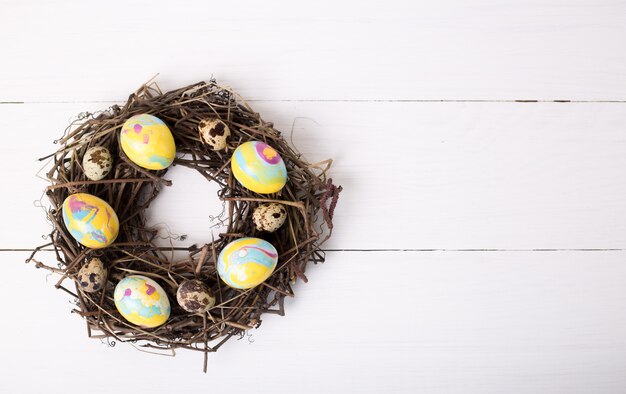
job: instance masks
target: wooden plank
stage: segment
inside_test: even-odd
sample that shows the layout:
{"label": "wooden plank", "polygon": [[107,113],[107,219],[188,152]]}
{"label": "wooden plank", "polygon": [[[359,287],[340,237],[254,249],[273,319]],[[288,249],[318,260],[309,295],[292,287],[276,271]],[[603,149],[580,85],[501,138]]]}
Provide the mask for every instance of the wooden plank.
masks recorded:
{"label": "wooden plank", "polygon": [[214,76],[242,92],[249,99],[276,100],[507,100],[524,99],[625,100],[626,25],[624,21],[625,2],[587,0],[574,2],[561,0],[501,2],[497,0],[387,1],[342,1],[322,0],[311,3],[253,0],[215,3],[198,0],[180,3],[113,0],[96,9],[90,4],[66,0],[52,2],[4,1],[0,15],[0,46],[3,50],[0,77],[0,101],[81,101],[122,100],[139,85],[160,71],[162,87],[168,89]]}
{"label": "wooden plank", "polygon": [[[622,104],[419,103],[302,103],[264,102],[254,106],[266,119],[274,122],[312,162],[334,157],[333,178],[345,187],[335,217],[335,234],[326,247],[337,249],[551,249],[626,248],[626,178],[622,175],[626,164],[626,142],[622,125],[626,124],[626,111]],[[14,191],[0,194],[0,206],[9,213],[10,225],[3,226],[0,249],[34,247],[49,228],[40,209],[32,206],[46,184],[33,176],[43,164],[34,160],[55,150],[52,140],[59,137],[74,113],[106,107],[106,104],[74,104],[0,105],[0,129],[19,133],[0,147],[5,179]],[[175,184],[162,195],[150,212],[153,223],[167,223],[172,233],[189,235],[187,243],[210,240],[209,216],[219,214],[223,209],[215,197],[216,189],[195,173],[176,167],[169,176]],[[177,201],[195,210],[177,211]]]}
{"label": "wooden plank", "polygon": [[[26,254],[0,253],[7,277],[13,278],[0,287],[0,297],[7,301],[24,292],[24,283],[29,283],[28,294],[16,302],[5,302],[3,314],[20,325],[0,324],[0,335],[12,339],[3,345],[1,391],[43,392],[50,387],[64,387],[67,393],[83,393],[85,387],[98,394],[118,388],[128,391],[165,393],[172,385],[162,383],[177,375],[177,390],[182,392],[206,385],[217,391],[273,393],[365,392],[505,393],[614,393],[626,391],[626,339],[626,299],[623,282],[626,271],[626,251],[613,252],[328,252],[328,262],[308,269],[309,283],[295,285],[296,298],[286,301],[286,317],[266,316],[261,327],[240,341],[233,340],[209,358],[209,376],[201,374],[202,355],[180,351],[175,358],[147,355],[122,344],[112,349],[86,337],[84,325],[78,317],[67,312],[72,308],[65,293],[53,289],[54,277],[46,282],[45,273],[20,264]],[[93,384],[109,372],[116,376],[105,384]],[[50,366],[61,364],[66,368],[71,364],[71,385],[67,385],[68,371]],[[137,371],[164,379],[136,379]],[[246,388],[234,385],[245,371]],[[256,365],[274,366],[271,374]],[[25,373],[38,375],[38,379],[24,379]]]}

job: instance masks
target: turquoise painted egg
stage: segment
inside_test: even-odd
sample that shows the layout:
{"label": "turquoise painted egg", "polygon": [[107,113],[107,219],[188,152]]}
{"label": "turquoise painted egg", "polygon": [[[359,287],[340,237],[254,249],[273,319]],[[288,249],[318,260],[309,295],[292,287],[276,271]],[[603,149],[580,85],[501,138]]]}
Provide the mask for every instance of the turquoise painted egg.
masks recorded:
{"label": "turquoise painted egg", "polygon": [[255,287],[265,281],[272,273],[276,267],[278,259],[278,254],[273,245],[266,241],[258,238],[246,237],[234,241],[228,244],[221,252],[218,257],[217,267],[217,271],[221,279],[228,285],[234,288],[241,289],[247,289]]}
{"label": "turquoise painted egg", "polygon": [[120,314],[129,322],[138,326],[146,328],[152,328],[157,327],[165,323],[169,317],[171,312],[170,302],[167,295],[161,286],[154,280],[144,276],[138,275],[133,275],[123,278],[117,285],[114,292],[114,299],[115,305]]}
{"label": "turquoise painted egg", "polygon": [[232,156],[231,163],[233,174],[239,183],[246,188],[254,192],[262,194],[268,194],[280,191],[285,185],[287,181],[287,173],[285,164],[279,153],[273,148],[261,141],[250,141],[244,143],[237,147]]}
{"label": "turquoise painted egg", "polygon": [[146,114],[140,114],[129,118],[123,125],[120,136],[120,142],[122,149],[131,161],[141,167],[152,170],[161,170],[166,168],[171,165],[175,157],[176,148],[173,136],[167,125],[160,119],[152,115]]}

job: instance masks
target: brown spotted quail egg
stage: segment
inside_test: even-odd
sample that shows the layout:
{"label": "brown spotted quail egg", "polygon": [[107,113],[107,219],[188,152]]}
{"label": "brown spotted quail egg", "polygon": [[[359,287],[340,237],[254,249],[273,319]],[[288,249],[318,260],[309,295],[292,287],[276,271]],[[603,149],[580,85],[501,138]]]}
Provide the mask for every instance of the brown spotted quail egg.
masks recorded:
{"label": "brown spotted quail egg", "polygon": [[95,292],[100,290],[104,287],[106,275],[106,270],[102,262],[99,258],[92,258],[89,262],[80,269],[77,276],[79,287],[86,292]]}
{"label": "brown spotted quail egg", "polygon": [[100,146],[95,146],[88,149],[83,157],[82,165],[87,178],[95,181],[103,179],[112,169],[112,156],[107,148]]}
{"label": "brown spotted quail egg", "polygon": [[201,140],[206,144],[210,145],[213,150],[221,150],[226,148],[227,144],[227,139],[231,134],[228,126],[221,120],[215,118],[203,120],[199,123],[199,131]]}
{"label": "brown spotted quail egg", "polygon": [[214,306],[216,300],[210,288],[206,284],[199,280],[185,280],[179,287],[176,295],[179,305],[188,312],[195,313],[202,313]]}
{"label": "brown spotted quail egg", "polygon": [[287,214],[285,207],[281,204],[275,203],[265,203],[267,204],[262,204],[255,209],[253,213],[253,220],[257,229],[261,231],[274,232],[280,228],[285,222]]}

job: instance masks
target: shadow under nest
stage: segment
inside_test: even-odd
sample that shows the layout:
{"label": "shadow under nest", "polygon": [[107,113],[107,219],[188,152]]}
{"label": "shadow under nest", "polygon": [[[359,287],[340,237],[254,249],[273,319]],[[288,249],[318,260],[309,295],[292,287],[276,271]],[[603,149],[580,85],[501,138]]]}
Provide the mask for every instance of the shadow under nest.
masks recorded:
{"label": "shadow under nest", "polygon": [[[89,337],[132,343],[144,348],[167,350],[182,348],[203,352],[205,372],[207,367],[207,353],[215,351],[231,337],[244,335],[247,330],[260,326],[263,312],[284,315],[283,298],[295,296],[292,286],[298,279],[307,281],[305,274],[307,263],[325,261],[320,245],[332,234],[332,217],[341,187],[335,186],[326,175],[332,160],[311,165],[291,148],[272,124],[262,120],[243,99],[231,90],[209,80],[163,94],[155,83],[143,85],[123,106],[115,105],[98,114],[87,114],[70,125],[61,139],[56,141],[60,146],[58,151],[39,160],[51,160],[51,168],[46,175],[51,184],[45,192],[52,205],[47,214],[53,226],[48,243],[37,248],[27,261],[61,275],[55,286],[76,298],[78,307],[74,312],[86,319]],[[177,149],[174,165],[184,166],[197,171],[208,181],[217,183],[220,187],[217,197],[226,204],[225,232],[204,244],[184,248],[186,258],[171,262],[165,255],[179,248],[156,246],[157,229],[146,227],[144,212],[162,188],[172,183],[165,178],[167,170],[151,171],[139,167],[129,160],[120,148],[119,133],[124,122],[132,116],[143,113],[154,115],[166,122],[173,134]],[[216,257],[226,244],[239,237],[258,237],[270,242],[278,251],[278,265],[270,277],[259,286],[246,290],[233,289],[221,281],[216,270]],[[66,196],[79,192],[88,193],[106,200],[118,215],[120,223],[119,235],[113,244],[103,249],[89,249],[78,243],[64,225],[61,208]],[[262,140],[280,153],[287,168],[288,182],[280,192],[269,195],[260,195],[242,187],[234,178],[229,165],[232,151],[240,144],[252,140]],[[128,323],[116,310],[113,294],[116,283],[129,274],[139,274],[155,279],[163,288],[171,301],[171,315],[166,323],[154,329],[145,329]],[[185,311],[175,302],[177,286],[186,279],[199,279],[210,287],[216,297],[216,305],[203,314],[193,314]],[[80,161],[88,148],[103,145],[113,154],[114,164],[109,176],[99,181],[89,181],[84,174]],[[261,232],[253,225],[252,214],[255,207],[265,202],[280,202],[287,210],[287,221],[274,233]],[[93,293],[84,293],[76,283],[76,276],[81,266],[95,256],[104,262],[108,272],[104,289]],[[199,122],[217,117],[227,124],[231,132],[226,150],[214,151],[201,140],[198,131]],[[36,259],[38,253],[52,247],[56,257],[56,267]],[[67,285],[74,281],[73,290]]]}

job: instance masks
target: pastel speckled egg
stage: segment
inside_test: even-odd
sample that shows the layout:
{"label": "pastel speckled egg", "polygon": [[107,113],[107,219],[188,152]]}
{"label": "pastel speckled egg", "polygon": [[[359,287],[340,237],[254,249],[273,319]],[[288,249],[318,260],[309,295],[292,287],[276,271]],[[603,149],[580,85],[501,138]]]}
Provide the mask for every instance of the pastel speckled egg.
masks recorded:
{"label": "pastel speckled egg", "polygon": [[247,237],[236,240],[230,243],[223,249],[218,257],[217,267],[217,271],[221,279],[228,285],[234,288],[241,289],[248,289],[257,286],[267,279],[272,273],[276,267],[278,258],[278,254],[273,245],[266,241],[258,238]]}
{"label": "pastel speckled egg", "polygon": [[249,141],[237,147],[232,156],[231,165],[232,170],[235,177],[241,185],[250,190],[257,193],[264,194],[274,193],[280,191],[286,183],[287,179],[287,173],[285,164],[278,152],[268,145],[263,142],[257,141]]}
{"label": "pastel speckled egg", "polygon": [[287,212],[284,206],[278,203],[265,203],[254,209],[253,216],[253,221],[257,229],[261,231],[274,232],[282,226],[286,220]]}
{"label": "pastel speckled egg", "polygon": [[203,282],[199,280],[185,280],[180,284],[176,295],[178,303],[182,308],[188,312],[195,313],[203,313],[215,305],[216,300],[210,288]]}
{"label": "pastel speckled egg", "polygon": [[85,175],[88,179],[96,181],[102,179],[111,171],[113,162],[111,154],[107,148],[100,146],[95,146],[88,149],[83,157],[82,165]]}
{"label": "pastel speckled egg", "polygon": [[154,116],[147,114],[140,114],[129,118],[124,124],[121,131],[120,140],[122,149],[131,161],[141,167],[152,170],[159,170],[164,169],[171,165],[175,157],[176,149],[175,143],[171,132],[167,125],[160,119]]}
{"label": "pastel speckled egg", "polygon": [[92,258],[89,262],[82,267],[79,271],[76,278],[81,289],[86,292],[95,292],[100,290],[104,287],[106,275],[106,270],[102,261],[98,258]]}
{"label": "pastel speckled egg", "polygon": [[74,238],[81,244],[89,248],[96,249],[103,248],[113,243],[117,236],[119,231],[119,223],[118,218],[115,212],[107,202],[95,196],[85,193],[77,193],[69,196],[65,199],[62,208],[63,219],[66,227]]}
{"label": "pastel speckled egg", "polygon": [[117,285],[114,292],[114,300],[116,308],[125,319],[131,323],[144,328],[152,328],[157,327],[165,323],[170,315],[171,309],[169,300],[167,295],[161,286],[153,280],[147,277],[139,275],[132,275],[124,278]]}

